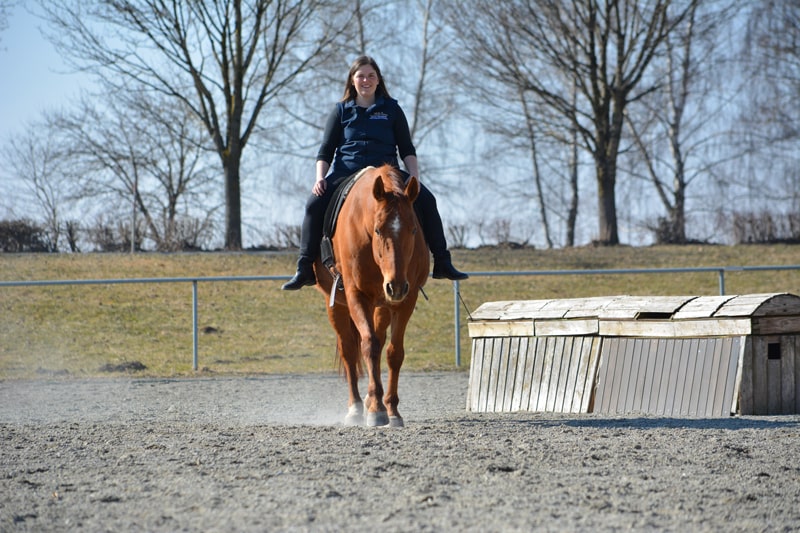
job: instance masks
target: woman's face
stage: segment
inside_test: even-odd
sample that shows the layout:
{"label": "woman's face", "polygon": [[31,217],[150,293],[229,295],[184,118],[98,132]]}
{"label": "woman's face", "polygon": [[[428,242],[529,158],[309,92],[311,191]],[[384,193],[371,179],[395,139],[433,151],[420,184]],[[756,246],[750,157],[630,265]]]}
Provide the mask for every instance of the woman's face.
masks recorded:
{"label": "woman's face", "polygon": [[370,65],[364,65],[355,72],[352,78],[352,83],[357,93],[360,97],[370,99],[374,97],[377,88],[379,84],[379,77],[375,69]]}

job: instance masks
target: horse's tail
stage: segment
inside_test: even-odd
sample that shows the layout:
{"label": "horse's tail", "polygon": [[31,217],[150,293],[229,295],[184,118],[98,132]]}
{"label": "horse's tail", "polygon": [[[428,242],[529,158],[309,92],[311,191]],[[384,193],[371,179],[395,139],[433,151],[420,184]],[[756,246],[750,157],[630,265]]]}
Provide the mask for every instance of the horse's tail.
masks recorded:
{"label": "horse's tail", "polygon": [[[335,356],[337,360],[338,373],[341,377],[345,378],[347,377],[346,372],[344,361],[340,353],[338,345],[337,347]],[[364,369],[364,365],[361,357],[358,357],[356,364],[356,371],[358,379],[362,378],[365,374]]]}
{"label": "horse's tail", "polygon": [[[335,354],[336,359],[337,363],[337,367],[339,375],[346,378],[345,360],[342,356],[341,351],[341,346],[337,343]],[[364,364],[361,355],[356,359],[356,374],[358,379],[362,378],[365,374],[364,369]],[[358,331],[353,324],[354,335],[358,336]]]}

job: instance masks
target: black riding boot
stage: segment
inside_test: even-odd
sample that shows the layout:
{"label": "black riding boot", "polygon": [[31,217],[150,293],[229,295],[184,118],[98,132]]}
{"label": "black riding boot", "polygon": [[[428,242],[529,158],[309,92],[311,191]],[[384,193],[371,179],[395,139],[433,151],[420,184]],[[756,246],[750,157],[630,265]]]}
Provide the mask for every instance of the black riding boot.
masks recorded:
{"label": "black riding boot", "polygon": [[291,279],[282,286],[282,290],[298,290],[305,286],[316,285],[316,279],[313,267],[313,261],[302,255],[298,260],[296,273]]}
{"label": "black riding boot", "polygon": [[433,278],[439,279],[462,280],[467,279],[468,275],[459,271],[452,265],[450,252],[447,248],[447,244],[440,215],[433,195],[423,184],[419,196],[414,204],[415,210],[422,226],[423,232],[434,259]]}
{"label": "black riding boot", "polygon": [[[325,211],[332,195],[332,190],[326,190],[326,194],[320,198],[312,194],[307,201],[304,218],[301,228],[300,254],[297,265],[297,270],[293,278],[282,286],[282,290],[298,290],[305,286],[316,285],[316,279],[313,267],[313,262],[319,255],[319,249],[323,231],[323,222]],[[329,184],[328,189],[332,189]]]}

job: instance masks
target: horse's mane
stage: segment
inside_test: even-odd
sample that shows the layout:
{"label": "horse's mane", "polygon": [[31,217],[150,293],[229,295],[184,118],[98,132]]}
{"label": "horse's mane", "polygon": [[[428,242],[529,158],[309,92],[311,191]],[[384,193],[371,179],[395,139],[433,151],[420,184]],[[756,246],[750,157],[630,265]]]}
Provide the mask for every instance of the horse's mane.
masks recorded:
{"label": "horse's mane", "polygon": [[392,165],[386,164],[378,169],[383,179],[384,185],[387,192],[391,191],[398,194],[403,194],[405,187],[404,176],[397,168]]}

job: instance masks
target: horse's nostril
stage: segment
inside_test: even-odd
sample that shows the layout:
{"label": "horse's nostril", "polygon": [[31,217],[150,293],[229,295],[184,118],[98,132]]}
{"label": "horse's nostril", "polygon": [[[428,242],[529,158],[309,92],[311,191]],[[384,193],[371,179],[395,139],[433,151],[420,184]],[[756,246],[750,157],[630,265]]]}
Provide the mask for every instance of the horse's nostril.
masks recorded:
{"label": "horse's nostril", "polygon": [[403,287],[403,294],[404,296],[408,294],[409,290],[409,284],[410,283],[406,282]]}
{"label": "horse's nostril", "polygon": [[386,286],[385,290],[387,295],[391,296],[395,295],[393,293],[393,287],[392,283],[387,283]]}

